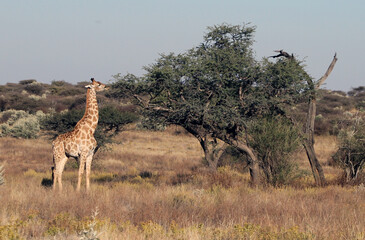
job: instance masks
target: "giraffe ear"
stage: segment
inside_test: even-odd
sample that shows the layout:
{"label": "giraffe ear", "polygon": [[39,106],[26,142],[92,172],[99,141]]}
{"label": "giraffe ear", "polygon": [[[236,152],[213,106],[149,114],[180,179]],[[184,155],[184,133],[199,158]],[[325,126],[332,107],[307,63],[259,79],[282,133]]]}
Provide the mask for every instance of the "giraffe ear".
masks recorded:
{"label": "giraffe ear", "polygon": [[87,85],[84,87],[90,89],[92,86],[93,85]]}

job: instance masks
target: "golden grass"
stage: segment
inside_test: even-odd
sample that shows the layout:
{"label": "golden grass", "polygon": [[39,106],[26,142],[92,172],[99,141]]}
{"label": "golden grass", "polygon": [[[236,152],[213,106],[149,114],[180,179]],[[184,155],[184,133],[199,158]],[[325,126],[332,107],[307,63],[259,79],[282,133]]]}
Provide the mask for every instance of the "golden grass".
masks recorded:
{"label": "golden grass", "polygon": [[[6,184],[0,187],[0,239],[78,239],[78,233],[90,224],[92,212],[97,208],[99,212],[95,227],[102,239],[365,239],[365,189],[361,187],[343,187],[335,185],[319,188],[312,188],[310,183],[302,183],[300,188],[287,187],[281,188],[263,187],[253,188],[248,185],[248,173],[241,173],[229,167],[222,167],[215,173],[206,170],[202,163],[202,152],[196,139],[184,133],[176,134],[177,129],[172,128],[165,132],[153,132],[129,130],[117,137],[121,144],[110,145],[110,151],[101,151],[96,154],[92,172],[92,191],[88,194],[83,191],[78,194],[75,190],[77,170],[69,166],[64,173],[64,193],[53,192],[49,187],[41,186],[42,179],[50,177],[50,169],[52,165],[50,140],[25,140],[6,138],[0,139],[1,162],[6,161]],[[324,164],[332,153],[335,139],[325,137],[317,142],[316,150],[320,152],[320,160]],[[325,165],[326,176],[335,176],[338,171],[327,165]],[[307,160],[298,154],[298,160],[303,167],[307,167]]]}
{"label": "golden grass", "polygon": [[0,138],[0,162],[5,163],[6,171],[7,175],[16,174],[21,173],[29,169],[33,169],[37,171],[45,171],[51,168],[52,164],[52,157],[51,144],[49,140],[45,139],[17,139],[8,137]]}
{"label": "golden grass", "polygon": [[111,147],[114,151],[101,153],[99,155],[103,155],[103,167],[108,168],[109,172],[115,170],[119,172],[124,171],[130,171],[134,169],[138,171],[162,171],[189,170],[195,166],[201,165],[203,153],[197,140],[186,134],[175,135],[171,129],[166,132],[130,131],[124,132],[117,137],[116,141],[122,143],[112,145]]}

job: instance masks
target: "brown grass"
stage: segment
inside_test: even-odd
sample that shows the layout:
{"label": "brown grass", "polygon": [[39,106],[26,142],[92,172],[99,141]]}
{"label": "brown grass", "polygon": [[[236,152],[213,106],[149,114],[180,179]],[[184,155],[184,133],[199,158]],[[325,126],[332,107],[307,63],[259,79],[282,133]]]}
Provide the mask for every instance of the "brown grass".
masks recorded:
{"label": "brown grass", "polygon": [[[310,183],[303,182],[300,188],[287,187],[283,188],[253,188],[248,185],[248,174],[238,172],[228,167],[222,167],[215,173],[206,170],[202,164],[202,154],[197,140],[184,133],[176,134],[176,129],[170,129],[166,132],[127,131],[117,137],[121,144],[110,146],[111,151],[98,151],[92,173],[92,191],[88,194],[74,192],[77,170],[70,167],[64,173],[64,193],[55,193],[49,188],[41,185],[42,179],[50,177],[51,156],[50,151],[50,140],[23,140],[7,138],[0,138],[1,162],[6,161],[6,184],[0,187],[0,239],[55,239],[78,239],[77,233],[88,226],[92,212],[97,208],[99,212],[96,221],[96,227],[101,239],[363,239],[365,235],[365,191],[363,187],[343,187],[334,185],[321,188],[312,188]],[[324,138],[320,140],[322,147],[316,146],[323,164],[333,150],[330,149],[332,139]],[[331,176],[337,173],[332,167],[326,166],[324,171]],[[306,167],[306,160],[301,160],[298,156],[301,166]]]}

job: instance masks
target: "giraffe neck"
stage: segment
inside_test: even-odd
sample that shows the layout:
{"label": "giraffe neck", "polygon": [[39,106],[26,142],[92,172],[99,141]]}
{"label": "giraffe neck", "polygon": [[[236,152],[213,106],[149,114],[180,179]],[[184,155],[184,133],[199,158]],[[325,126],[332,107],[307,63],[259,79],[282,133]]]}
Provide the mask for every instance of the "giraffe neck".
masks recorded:
{"label": "giraffe neck", "polygon": [[99,114],[97,101],[96,97],[96,93],[94,89],[88,89],[87,92],[86,103],[86,107],[84,115],[77,125],[88,128],[94,133],[97,126]]}

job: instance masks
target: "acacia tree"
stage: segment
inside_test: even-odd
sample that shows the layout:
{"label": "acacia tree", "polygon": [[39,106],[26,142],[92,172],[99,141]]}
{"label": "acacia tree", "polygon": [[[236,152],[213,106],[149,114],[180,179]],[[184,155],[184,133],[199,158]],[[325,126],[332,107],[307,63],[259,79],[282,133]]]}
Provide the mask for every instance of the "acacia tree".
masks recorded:
{"label": "acacia tree", "polygon": [[180,125],[198,139],[205,154],[205,158],[212,169],[216,168],[220,157],[223,152],[226,143],[234,146],[250,156],[254,183],[258,180],[257,167],[257,159],[253,151],[242,138],[241,133],[244,128],[245,118],[249,117],[250,111],[243,109],[239,99],[240,93],[247,93],[252,91],[259,74],[259,64],[254,60],[252,48],[254,27],[246,26],[233,26],[225,24],[208,28],[209,32],[204,37],[204,41],[199,46],[181,54],[173,54],[163,55],[153,64],[145,68],[148,72],[144,77],[139,79],[134,76],[130,75],[124,77],[118,76],[113,87],[116,91],[114,95],[125,96],[128,89],[143,108],[144,115],[150,123],[171,124]]}
{"label": "acacia tree", "polygon": [[[293,102],[294,93],[299,94],[302,90],[303,74],[297,76],[297,71],[302,70],[297,62],[279,61],[275,64],[266,61],[262,64],[255,60],[252,48],[254,27],[246,26],[233,26],[225,24],[208,28],[209,32],[204,36],[204,40],[198,47],[191,49],[185,53],[176,55],[174,54],[162,55],[157,61],[146,68],[147,74],[141,78],[129,75],[123,77],[117,74],[113,96],[128,96],[128,93],[133,95],[138,101],[143,110],[146,122],[154,125],[175,124],[182,126],[198,139],[205,154],[206,160],[211,168],[215,169],[226,144],[231,145],[249,156],[252,181],[257,184],[259,180],[259,168],[257,156],[253,148],[248,145],[246,123],[255,119],[274,114],[278,114],[282,109],[281,105],[287,105]],[[286,75],[282,71],[274,72],[280,68],[286,69]]]}
{"label": "acacia tree", "polygon": [[289,59],[279,59],[273,63],[265,59],[258,63],[254,58],[252,47],[254,27],[246,26],[233,26],[225,24],[208,28],[209,32],[204,36],[204,40],[199,46],[181,54],[173,54],[161,55],[157,61],[145,68],[147,72],[143,77],[139,78],[132,75],[116,76],[116,81],[113,85],[114,91],[112,95],[119,97],[133,96],[142,108],[146,125],[163,125],[174,124],[182,126],[199,140],[209,166],[214,170],[217,166],[218,160],[224,149],[224,143],[232,146],[249,156],[251,175],[252,181],[257,184],[259,180],[257,152],[248,143],[247,122],[273,115],[287,115],[287,109],[304,97],[308,89],[309,76],[305,71],[302,64],[293,57]]}

